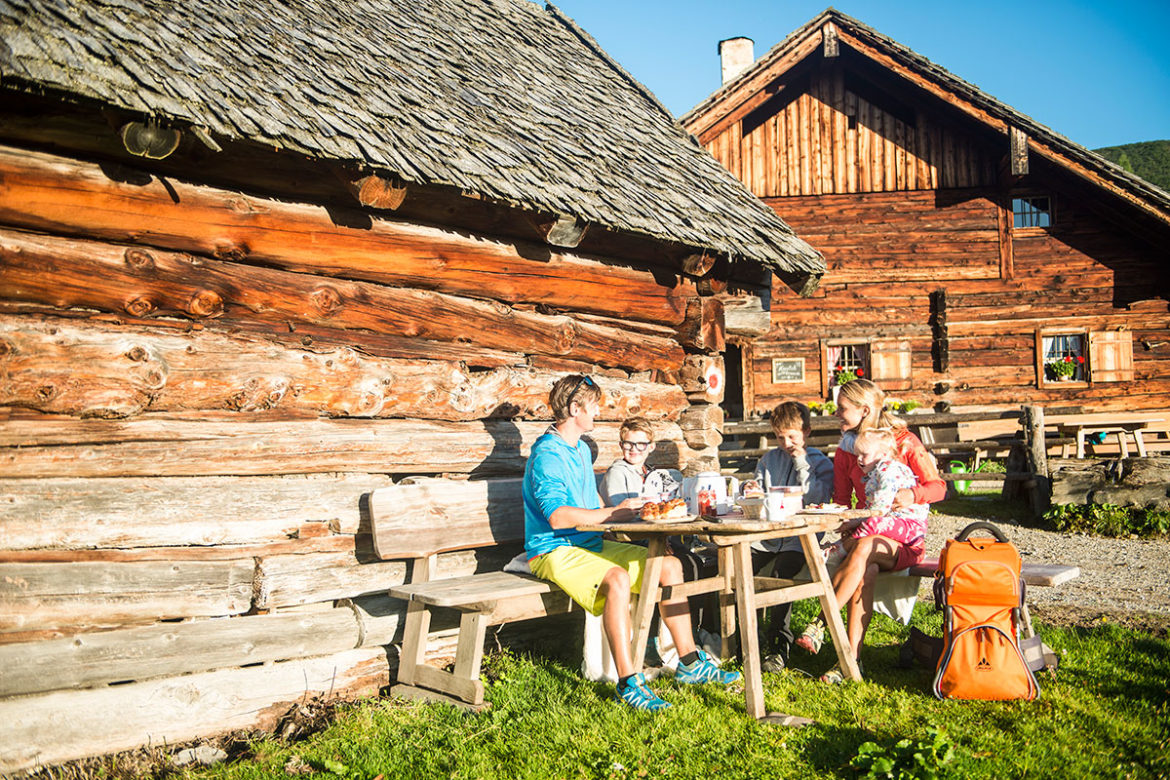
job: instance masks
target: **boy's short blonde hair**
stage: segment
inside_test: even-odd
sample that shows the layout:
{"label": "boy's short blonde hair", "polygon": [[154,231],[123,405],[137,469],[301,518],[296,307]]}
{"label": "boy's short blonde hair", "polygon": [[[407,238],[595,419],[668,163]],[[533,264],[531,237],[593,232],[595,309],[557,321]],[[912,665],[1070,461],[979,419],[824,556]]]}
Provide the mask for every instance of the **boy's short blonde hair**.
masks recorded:
{"label": "boy's short blonde hair", "polygon": [[573,374],[563,377],[554,384],[549,394],[549,404],[555,420],[559,422],[568,418],[571,404],[575,401],[582,405],[592,400],[601,403],[602,395],[601,389],[591,377],[586,375]]}
{"label": "boy's short blonde hair", "polygon": [[654,434],[652,425],[647,418],[638,416],[629,418],[623,421],[619,430],[619,439],[623,439],[628,432],[641,432],[646,434],[649,438],[650,443],[654,441]]}
{"label": "boy's short blonde hair", "polygon": [[854,446],[854,452],[863,451],[873,454],[883,453],[892,456],[896,441],[892,430],[887,428],[871,428],[858,433]]}
{"label": "boy's short blonde hair", "polygon": [[786,401],[777,405],[770,414],[770,424],[774,432],[778,433],[782,430],[788,430],[799,429],[803,431],[811,430],[811,413],[807,405],[794,401]]}

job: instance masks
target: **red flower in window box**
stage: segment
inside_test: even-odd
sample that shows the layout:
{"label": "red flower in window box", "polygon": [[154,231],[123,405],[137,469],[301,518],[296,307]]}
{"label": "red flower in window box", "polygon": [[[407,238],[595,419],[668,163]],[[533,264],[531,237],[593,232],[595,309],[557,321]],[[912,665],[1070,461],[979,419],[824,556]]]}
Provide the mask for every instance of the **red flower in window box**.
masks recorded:
{"label": "red flower in window box", "polygon": [[863,369],[859,368],[857,368],[855,372],[857,377],[863,377],[864,373]]}

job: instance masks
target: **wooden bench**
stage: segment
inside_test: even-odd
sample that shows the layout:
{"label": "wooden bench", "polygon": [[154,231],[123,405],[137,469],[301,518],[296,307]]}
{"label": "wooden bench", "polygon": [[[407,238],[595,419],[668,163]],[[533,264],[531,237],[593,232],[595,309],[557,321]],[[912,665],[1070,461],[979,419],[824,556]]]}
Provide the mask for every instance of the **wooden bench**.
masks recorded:
{"label": "wooden bench", "polygon": [[[511,544],[518,553],[525,533],[520,479],[469,481],[425,479],[375,490],[369,498],[374,551],[380,559],[412,561],[410,583],[390,588],[390,595],[408,602],[395,695],[448,701],[478,709],[484,705],[484,688],[479,678],[487,627],[574,610],[574,603],[556,586],[535,576],[497,571],[435,580],[437,554],[444,552]],[[451,673],[423,663],[432,616],[435,609],[452,609],[460,613],[455,663]]]}

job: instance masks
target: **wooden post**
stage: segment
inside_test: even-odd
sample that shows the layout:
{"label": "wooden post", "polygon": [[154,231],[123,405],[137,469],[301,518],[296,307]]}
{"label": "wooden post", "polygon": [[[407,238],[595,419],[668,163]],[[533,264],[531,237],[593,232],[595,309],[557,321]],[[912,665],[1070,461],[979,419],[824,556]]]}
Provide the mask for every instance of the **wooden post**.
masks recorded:
{"label": "wooden post", "polygon": [[1044,411],[1042,406],[1024,406],[1021,422],[1024,429],[1024,435],[1027,452],[1029,470],[1033,475],[1031,494],[1033,511],[1038,517],[1048,509],[1050,502],[1050,482],[1047,464],[1047,447],[1045,435]]}

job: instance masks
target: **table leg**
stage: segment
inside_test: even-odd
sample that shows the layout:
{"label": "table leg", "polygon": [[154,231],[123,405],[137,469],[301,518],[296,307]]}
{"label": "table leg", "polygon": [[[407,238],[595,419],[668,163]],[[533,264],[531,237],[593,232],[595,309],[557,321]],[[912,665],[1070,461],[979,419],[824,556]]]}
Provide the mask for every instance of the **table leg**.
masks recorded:
{"label": "table leg", "polygon": [[1145,448],[1143,431],[1139,429],[1135,429],[1133,432],[1136,448],[1140,457],[1147,457],[1147,453]]}
{"label": "table leg", "polygon": [[659,586],[663,557],[666,553],[667,541],[666,536],[656,536],[649,539],[646,564],[642,577],[640,592],[636,603],[631,652],[634,670],[642,671],[646,649],[649,639],[649,631],[653,612],[659,601]]}
{"label": "table leg", "polygon": [[849,643],[847,632],[840,615],[840,608],[827,570],[814,533],[800,534],[801,543],[813,581],[824,584],[823,593],[820,597],[823,612],[826,618],[843,676],[849,680],[862,680],[861,674],[856,662],[856,657]]}
{"label": "table leg", "polygon": [[741,651],[743,658],[746,710],[750,717],[758,719],[766,715],[762,685],[762,673],[758,639],[754,576],[751,562],[750,543],[738,543],[733,545],[736,602]]}
{"label": "table leg", "polygon": [[722,590],[717,594],[719,606],[721,637],[721,652],[724,659],[730,658],[735,653],[736,609],[734,579],[734,562],[731,547],[722,546],[717,548],[719,575],[723,582]]}
{"label": "table leg", "polygon": [[1122,458],[1129,458],[1129,448],[1125,429],[1123,429],[1117,432],[1117,437],[1119,445],[1119,453]]}
{"label": "table leg", "polygon": [[1077,448],[1076,452],[1076,456],[1079,460],[1085,457],[1085,431],[1082,429],[1078,429],[1076,433],[1076,444]]}

